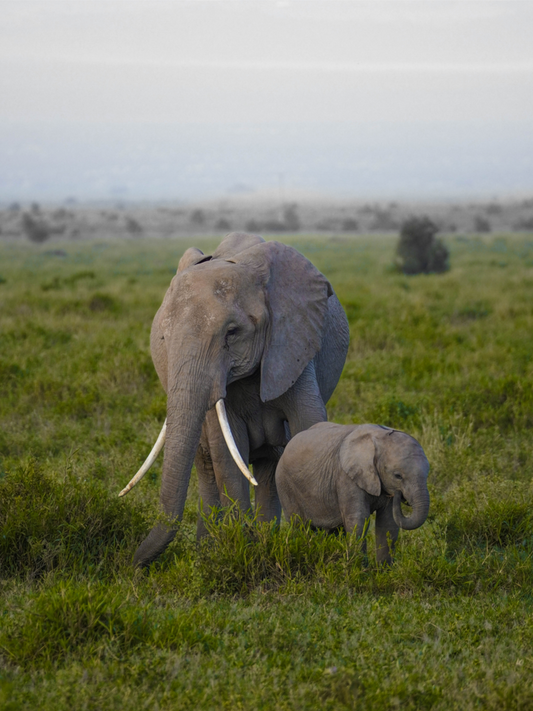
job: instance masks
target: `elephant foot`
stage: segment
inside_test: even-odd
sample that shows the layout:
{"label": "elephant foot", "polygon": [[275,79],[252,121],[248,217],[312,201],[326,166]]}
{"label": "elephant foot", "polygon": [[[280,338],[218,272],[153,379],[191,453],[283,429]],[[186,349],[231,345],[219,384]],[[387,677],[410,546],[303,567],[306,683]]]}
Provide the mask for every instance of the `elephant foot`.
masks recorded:
{"label": "elephant foot", "polygon": [[166,526],[162,524],[157,524],[140,545],[134,554],[133,563],[135,567],[145,568],[149,566],[166,548],[176,535],[177,529]]}

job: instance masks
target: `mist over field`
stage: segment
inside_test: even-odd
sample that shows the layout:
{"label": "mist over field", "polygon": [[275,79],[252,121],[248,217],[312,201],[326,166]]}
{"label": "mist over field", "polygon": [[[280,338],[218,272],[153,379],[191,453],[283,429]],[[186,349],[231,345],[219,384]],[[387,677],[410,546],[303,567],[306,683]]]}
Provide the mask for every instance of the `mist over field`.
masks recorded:
{"label": "mist over field", "polygon": [[[433,221],[438,232],[443,235],[499,235],[511,232],[526,233],[533,231],[533,198],[499,200],[445,201],[439,200],[356,200],[333,198],[307,192],[291,193],[279,185],[278,188],[258,194],[244,191],[213,200],[177,201],[130,201],[117,197],[113,200],[78,203],[73,197],[59,204],[38,202],[24,203],[14,202],[0,209],[0,242],[39,243],[58,241],[64,244],[84,240],[114,240],[194,239],[195,235],[223,235],[231,231],[245,231],[262,234],[269,239],[298,233],[321,235],[325,237],[390,234],[398,235],[406,220],[415,215],[425,215]],[[124,249],[131,249],[126,243]]]}
{"label": "mist over field", "polygon": [[307,191],[328,198],[375,199],[471,199],[533,195],[533,133],[530,123],[522,122],[506,129],[499,124],[418,121],[394,123],[385,120],[373,122],[223,124],[206,125],[187,123],[110,124],[96,123],[41,123],[0,125],[0,201],[40,200],[61,202],[70,196],[82,200],[200,200],[275,192],[290,200]]}
{"label": "mist over field", "polygon": [[303,2],[273,1],[165,2],[74,2],[24,0],[4,3],[0,39],[0,200],[106,200],[118,197],[130,200],[206,200],[243,192],[282,190],[291,199],[298,190],[351,199],[457,199],[522,197],[533,192],[533,52],[529,34],[533,18],[532,5],[522,2],[344,2],[313,0]]}

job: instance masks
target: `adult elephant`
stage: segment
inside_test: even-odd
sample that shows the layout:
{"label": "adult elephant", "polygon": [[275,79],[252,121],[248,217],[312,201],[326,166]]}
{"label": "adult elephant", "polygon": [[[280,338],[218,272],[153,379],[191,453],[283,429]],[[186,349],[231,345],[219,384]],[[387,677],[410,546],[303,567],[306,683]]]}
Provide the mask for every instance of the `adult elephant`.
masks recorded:
{"label": "adult elephant", "polygon": [[[151,334],[151,353],[156,370],[167,395],[167,422],[150,457],[122,494],[128,491],[153,461],[165,437],[160,506],[165,515],[176,521],[182,517],[193,461],[198,472],[199,494],[204,508],[227,503],[228,496],[246,510],[250,507],[249,484],[245,476],[257,485],[256,504],[264,520],[279,519],[281,511],[275,484],[275,467],[289,437],[327,419],[325,406],[339,379],[347,352],[349,333],[346,316],[327,279],[294,248],[247,233],[230,233],[210,257],[195,248],[187,249],[153,322]],[[136,551],[133,562],[140,567],[148,564],[163,552],[176,533],[175,525],[157,523]],[[204,535],[203,519],[199,516],[197,534]],[[253,463],[254,479],[249,473],[247,463]]]}

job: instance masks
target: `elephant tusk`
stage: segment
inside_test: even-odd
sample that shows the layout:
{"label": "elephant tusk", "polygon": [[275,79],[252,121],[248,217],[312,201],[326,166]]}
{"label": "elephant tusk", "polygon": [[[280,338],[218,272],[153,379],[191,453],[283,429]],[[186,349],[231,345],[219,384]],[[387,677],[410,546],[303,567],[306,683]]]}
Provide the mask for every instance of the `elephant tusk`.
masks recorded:
{"label": "elephant tusk", "polygon": [[220,399],[216,404],[216,410],[220,426],[225,440],[232,457],[239,468],[248,481],[256,487],[258,483],[251,473],[241,457],[233,436],[227,416],[224,400]]}
{"label": "elephant tusk", "polygon": [[165,440],[167,424],[166,418],[163,426],[156,442],[149,455],[140,469],[124,489],[120,492],[118,496],[121,497],[128,493],[143,477],[153,464],[155,461],[164,444]]}

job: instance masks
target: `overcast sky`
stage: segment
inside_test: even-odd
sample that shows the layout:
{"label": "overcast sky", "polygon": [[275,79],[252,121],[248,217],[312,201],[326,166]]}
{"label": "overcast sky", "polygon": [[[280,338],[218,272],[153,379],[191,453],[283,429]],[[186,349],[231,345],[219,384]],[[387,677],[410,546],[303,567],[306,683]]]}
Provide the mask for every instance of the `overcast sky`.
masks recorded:
{"label": "overcast sky", "polygon": [[258,189],[276,186],[281,178],[290,187],[348,194],[388,195],[419,194],[452,196],[533,191],[533,2],[445,0],[370,2],[323,0],[264,1],[142,0],[0,0],[0,199],[55,198],[74,194],[83,199],[121,194],[125,197],[183,198],[221,194],[240,185]]}

